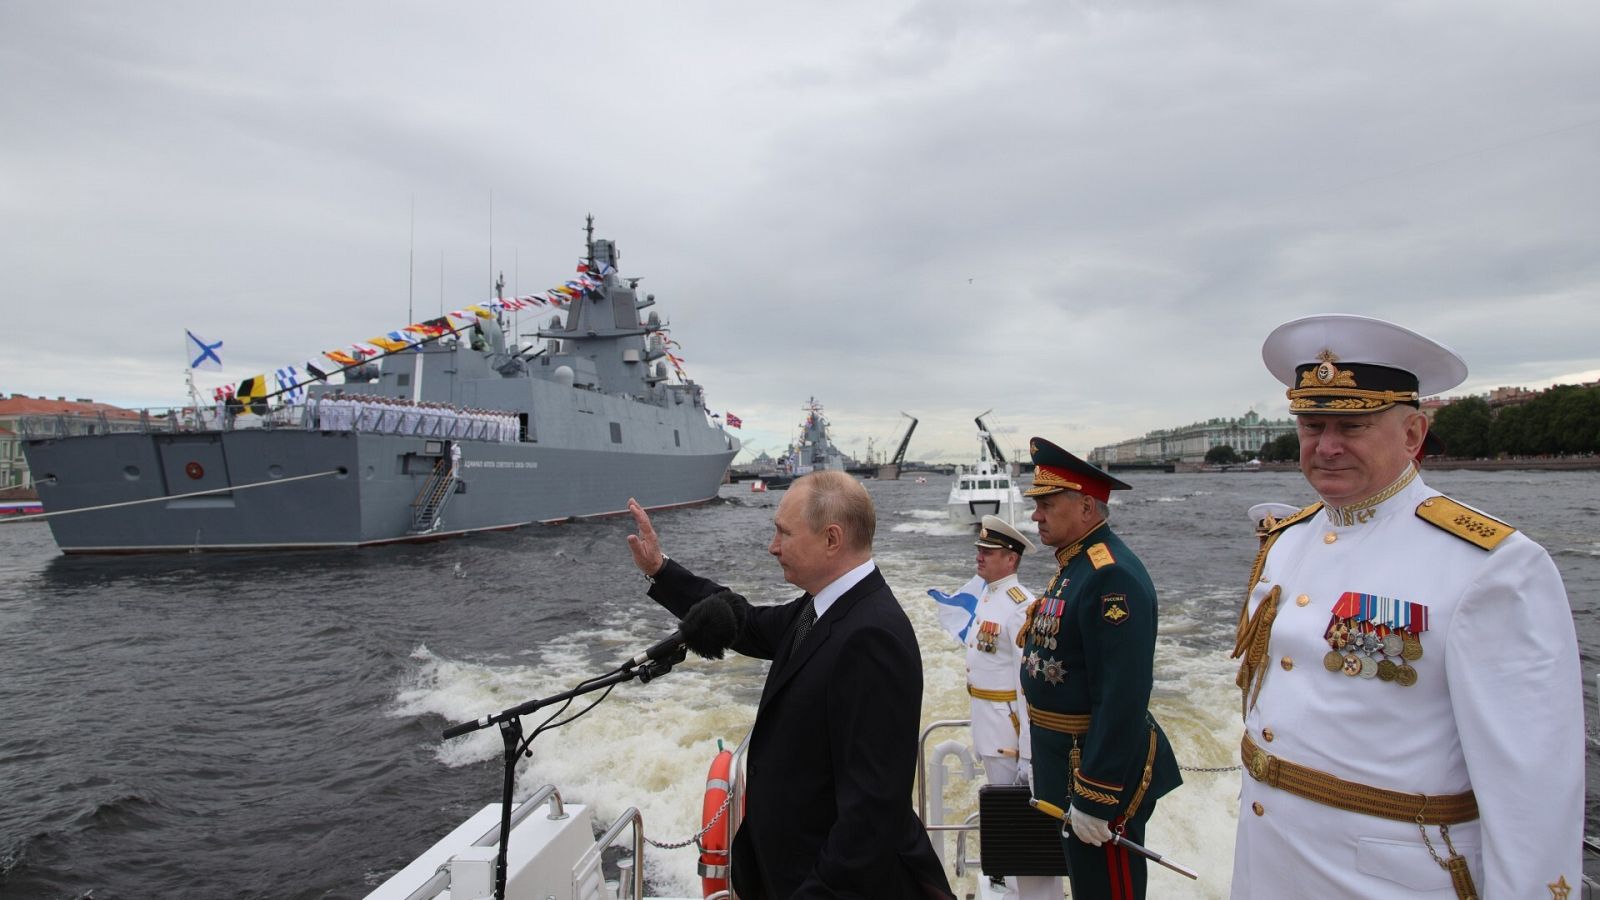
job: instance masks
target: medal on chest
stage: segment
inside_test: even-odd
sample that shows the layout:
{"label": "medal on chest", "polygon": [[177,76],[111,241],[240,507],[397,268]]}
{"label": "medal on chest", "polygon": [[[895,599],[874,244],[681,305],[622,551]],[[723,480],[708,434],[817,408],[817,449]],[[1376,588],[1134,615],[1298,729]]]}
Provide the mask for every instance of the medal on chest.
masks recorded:
{"label": "medal on chest", "polygon": [[982,652],[991,653],[995,652],[1000,629],[999,623],[991,621],[984,621],[979,623],[979,628],[975,637],[975,648]]}
{"label": "medal on chest", "polygon": [[1420,604],[1358,592],[1344,592],[1335,603],[1324,638],[1331,648],[1324,658],[1325,669],[1342,675],[1397,683],[1404,688],[1414,685],[1418,677],[1417,670],[1409,664],[1423,656],[1421,633],[1429,629],[1428,607]]}
{"label": "medal on chest", "polygon": [[1031,679],[1043,678],[1049,684],[1056,685],[1064,683],[1066,675],[1066,668],[1064,663],[1052,656],[1043,658],[1036,649],[1024,656],[1023,665]]}
{"label": "medal on chest", "polygon": [[1048,596],[1040,600],[1030,627],[1031,641],[1052,650],[1058,646],[1057,636],[1061,629],[1061,620],[1066,604],[1065,598]]}

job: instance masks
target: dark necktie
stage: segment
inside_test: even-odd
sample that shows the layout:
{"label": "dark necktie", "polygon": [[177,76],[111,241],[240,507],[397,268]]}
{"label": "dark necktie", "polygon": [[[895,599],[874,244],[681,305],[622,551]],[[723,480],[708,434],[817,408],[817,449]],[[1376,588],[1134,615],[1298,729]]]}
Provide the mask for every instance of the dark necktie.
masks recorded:
{"label": "dark necktie", "polygon": [[814,600],[808,595],[797,622],[795,632],[790,651],[791,657],[796,653],[804,641],[816,620]]}

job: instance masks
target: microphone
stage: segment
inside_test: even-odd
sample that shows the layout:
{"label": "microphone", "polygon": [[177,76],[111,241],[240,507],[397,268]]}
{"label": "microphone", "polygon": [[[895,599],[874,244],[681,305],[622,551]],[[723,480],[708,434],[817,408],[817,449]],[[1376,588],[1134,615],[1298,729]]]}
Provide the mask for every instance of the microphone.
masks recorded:
{"label": "microphone", "polygon": [[730,591],[724,590],[701,601],[691,608],[680,622],[680,632],[688,649],[703,659],[723,659],[723,651],[735,642],[743,626],[744,597]]}
{"label": "microphone", "polygon": [[636,667],[652,661],[660,661],[674,656],[681,660],[686,649],[705,659],[722,659],[724,650],[734,642],[742,625],[740,610],[731,603],[730,599],[744,600],[732,591],[723,591],[703,599],[690,608],[681,621],[679,629],[629,660],[624,666]]}
{"label": "microphone", "polygon": [[658,642],[647,649],[629,659],[625,664],[625,668],[633,668],[654,661],[662,661],[675,656],[677,660],[682,660],[686,645],[680,630],[675,631],[666,638]]}

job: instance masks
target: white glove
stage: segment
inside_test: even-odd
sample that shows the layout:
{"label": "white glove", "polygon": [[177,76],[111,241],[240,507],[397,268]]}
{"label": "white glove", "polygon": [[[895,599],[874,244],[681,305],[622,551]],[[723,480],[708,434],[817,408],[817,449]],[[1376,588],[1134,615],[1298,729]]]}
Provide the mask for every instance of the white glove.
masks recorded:
{"label": "white glove", "polygon": [[1032,776],[1032,770],[1031,759],[1023,758],[1019,760],[1016,778],[1014,783],[1019,784],[1031,784]]}
{"label": "white glove", "polygon": [[1099,846],[1111,839],[1111,832],[1107,820],[1102,819],[1091,816],[1072,806],[1069,813],[1070,823],[1074,834],[1081,842],[1093,846]]}

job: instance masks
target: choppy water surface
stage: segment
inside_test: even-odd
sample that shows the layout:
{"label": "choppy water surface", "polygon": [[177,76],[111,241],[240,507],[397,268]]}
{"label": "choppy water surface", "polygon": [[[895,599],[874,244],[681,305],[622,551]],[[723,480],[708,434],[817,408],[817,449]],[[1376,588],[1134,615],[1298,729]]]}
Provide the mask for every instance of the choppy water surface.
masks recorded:
{"label": "choppy water surface", "polygon": [[[8,898],[359,897],[473,811],[498,797],[500,741],[493,729],[445,743],[438,734],[448,724],[552,694],[607,669],[672,629],[670,617],[648,600],[623,543],[629,523],[615,520],[544,527],[417,547],[261,556],[62,558],[42,524],[0,525],[0,850],[0,894]],[[1149,566],[1162,597],[1155,708],[1185,766],[1226,766],[1238,751],[1238,697],[1227,652],[1255,544],[1244,510],[1260,500],[1308,501],[1304,480],[1289,472],[1134,476],[1135,491],[1117,496],[1112,523]],[[519,794],[554,781],[568,800],[592,804],[606,824],[629,805],[641,808],[651,838],[679,841],[697,829],[705,771],[719,737],[733,744],[748,731],[763,677],[762,663],[692,661],[649,685],[623,685],[583,719],[538,738],[519,782]],[[867,483],[879,506],[877,558],[917,627],[927,671],[923,721],[965,717],[962,656],[936,623],[925,588],[954,589],[972,575],[971,532],[944,523],[945,478]],[[1511,521],[1549,548],[1566,580],[1582,647],[1589,705],[1600,654],[1600,539],[1592,525],[1600,504],[1600,473],[1437,473],[1429,484]],[[762,602],[794,596],[764,550],[778,493],[758,494],[730,484],[716,504],[657,516],[665,547],[672,556]],[[1189,773],[1186,786],[1163,800],[1147,834],[1150,845],[1204,873],[1198,888],[1152,868],[1151,897],[1227,896],[1238,775]],[[698,896],[693,850],[651,853],[647,872],[656,894]],[[1044,556],[1024,560],[1022,580],[1038,590],[1052,571]]]}

